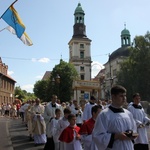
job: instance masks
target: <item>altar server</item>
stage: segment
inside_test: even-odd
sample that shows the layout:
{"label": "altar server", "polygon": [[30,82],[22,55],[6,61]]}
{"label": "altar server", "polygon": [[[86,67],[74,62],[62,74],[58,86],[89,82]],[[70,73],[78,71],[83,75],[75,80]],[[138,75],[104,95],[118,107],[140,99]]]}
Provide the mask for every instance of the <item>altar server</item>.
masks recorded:
{"label": "altar server", "polygon": [[147,127],[148,127],[150,123],[150,119],[147,116],[143,108],[140,103],[141,99],[140,95],[139,93],[135,93],[133,96],[133,102],[130,106],[129,104],[128,110],[132,113],[136,123],[137,127],[137,131],[139,135],[135,141],[134,146],[134,150],[149,150],[149,144],[147,132]]}
{"label": "altar server", "polygon": [[59,139],[61,142],[65,142],[64,143],[65,150],[82,150],[82,147],[80,141],[80,136],[79,132],[80,128],[76,125],[76,116],[72,114],[71,113],[68,117],[69,125],[68,127],[64,129],[59,138]]}
{"label": "altar server", "polygon": [[116,85],[111,88],[111,92],[112,104],[107,108],[101,111],[96,120],[95,125],[93,131],[93,139],[98,149],[99,150],[110,150],[108,149],[115,150],[134,150],[134,146],[132,140],[136,138],[137,137],[136,130],[136,126],[132,113],[127,110],[123,108],[122,107],[126,101],[126,89],[123,87],[119,85]]}

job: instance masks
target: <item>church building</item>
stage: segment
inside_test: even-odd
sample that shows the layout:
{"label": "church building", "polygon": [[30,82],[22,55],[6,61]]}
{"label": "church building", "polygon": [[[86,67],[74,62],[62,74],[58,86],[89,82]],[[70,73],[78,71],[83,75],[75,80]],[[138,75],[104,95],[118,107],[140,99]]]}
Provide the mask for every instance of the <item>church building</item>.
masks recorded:
{"label": "church building", "polygon": [[[69,62],[73,64],[74,65],[76,69],[79,74],[79,80],[91,81],[91,64],[92,63],[91,56],[91,40],[87,37],[86,32],[86,26],[84,21],[85,21],[84,17],[85,15],[84,11],[82,8],[80,3],[78,3],[78,5],[75,10],[74,15],[74,22],[73,31],[73,35],[71,39],[68,44],[69,46]],[[75,98],[79,100],[84,98],[85,91],[81,90],[77,90],[79,91],[75,91],[74,90],[74,95],[78,95],[78,97],[74,96]],[[87,93],[88,95],[91,93]],[[78,93],[75,94],[75,92],[76,92]]]}

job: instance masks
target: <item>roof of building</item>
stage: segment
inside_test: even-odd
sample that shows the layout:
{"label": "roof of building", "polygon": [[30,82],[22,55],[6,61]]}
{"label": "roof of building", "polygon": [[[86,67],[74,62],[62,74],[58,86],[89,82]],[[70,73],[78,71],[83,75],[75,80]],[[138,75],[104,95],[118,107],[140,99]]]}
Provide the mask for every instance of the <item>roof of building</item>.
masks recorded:
{"label": "roof of building", "polygon": [[128,31],[125,27],[125,29],[121,31],[121,35],[130,35],[129,29]]}
{"label": "roof of building", "polygon": [[0,72],[0,79],[4,77],[5,77],[11,80],[11,81],[16,82],[13,78],[8,75],[9,74],[6,75]]}
{"label": "roof of building", "polygon": [[129,50],[129,46],[124,46],[122,47],[121,47],[114,51],[109,57],[109,61],[111,61],[117,58],[122,56],[127,57],[129,56],[130,51]]}
{"label": "roof of building", "polygon": [[84,10],[82,8],[80,3],[78,3],[78,5],[75,10],[75,14],[78,13],[84,13]]}
{"label": "roof of building", "polygon": [[50,78],[51,74],[51,71],[46,71],[42,79],[43,80],[48,80],[46,79]]}

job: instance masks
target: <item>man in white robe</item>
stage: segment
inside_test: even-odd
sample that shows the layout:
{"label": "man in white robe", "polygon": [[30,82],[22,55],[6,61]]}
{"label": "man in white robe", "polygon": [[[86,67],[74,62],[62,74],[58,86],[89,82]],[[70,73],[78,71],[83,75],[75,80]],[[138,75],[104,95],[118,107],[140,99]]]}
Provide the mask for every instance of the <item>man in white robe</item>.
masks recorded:
{"label": "man in white robe", "polygon": [[133,118],[132,114],[127,110],[121,107],[123,106],[123,105],[126,101],[126,89],[123,87],[119,85],[115,85],[111,90],[112,104],[107,108],[101,111],[96,120],[92,135],[93,135],[93,139],[98,149],[99,150],[110,150],[108,149],[115,150],[134,150],[134,146],[132,140],[137,137],[137,134],[134,134],[133,136],[132,132],[134,133],[138,132],[136,130],[136,125]]}
{"label": "man in white robe", "polygon": [[148,144],[149,146],[149,144],[147,132],[147,127],[148,127],[150,123],[150,119],[147,116],[145,112],[140,103],[141,98],[139,93],[135,93],[133,96],[133,102],[132,104],[128,106],[128,110],[132,113],[136,123],[137,127],[137,131],[139,135],[135,140],[134,147],[135,150],[149,150]]}
{"label": "man in white robe", "polygon": [[57,99],[57,96],[56,95],[52,95],[52,97],[51,102],[47,103],[46,107],[45,105],[45,110],[43,115],[46,125],[46,135],[48,133],[47,129],[48,129],[49,124],[51,120],[51,119],[55,118],[55,112],[56,108],[60,109],[62,113],[61,114],[62,117],[63,113],[62,108],[60,104],[56,103]]}
{"label": "man in white robe", "polygon": [[90,99],[91,100],[87,103],[86,103],[83,113],[83,120],[84,122],[92,117],[91,110],[91,109],[94,105],[98,105],[94,102],[96,102],[96,100],[94,96],[91,96]]}

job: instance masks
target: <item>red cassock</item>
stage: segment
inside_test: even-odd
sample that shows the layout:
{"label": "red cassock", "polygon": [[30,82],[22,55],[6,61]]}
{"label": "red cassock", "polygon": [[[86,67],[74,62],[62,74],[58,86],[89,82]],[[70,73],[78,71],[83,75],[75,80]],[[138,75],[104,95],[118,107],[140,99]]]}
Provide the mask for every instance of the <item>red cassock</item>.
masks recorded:
{"label": "red cassock", "polygon": [[63,142],[69,143],[73,141],[74,137],[74,133],[75,131],[77,135],[78,134],[80,129],[78,126],[73,127],[69,126],[68,127],[64,129],[59,138],[60,141]]}
{"label": "red cassock", "polygon": [[88,120],[81,126],[80,132],[79,130],[79,134],[84,135],[85,134],[90,135],[92,132],[94,127],[95,121],[96,120],[93,120],[92,118]]}

